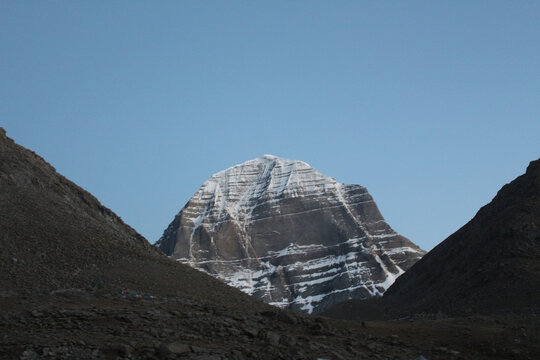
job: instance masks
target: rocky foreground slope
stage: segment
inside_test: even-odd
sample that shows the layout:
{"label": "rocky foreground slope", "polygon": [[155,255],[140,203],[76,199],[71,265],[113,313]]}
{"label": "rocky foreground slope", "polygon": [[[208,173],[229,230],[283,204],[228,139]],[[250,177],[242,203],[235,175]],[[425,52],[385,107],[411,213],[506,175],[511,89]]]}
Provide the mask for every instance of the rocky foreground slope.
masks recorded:
{"label": "rocky foreground slope", "polygon": [[160,249],[173,258],[222,279],[228,284],[273,305],[313,313],[317,313],[339,302],[353,298],[368,298],[382,295],[394,280],[421,258],[424,252],[407,239],[399,235],[386,223],[366,188],[358,185],[345,185],[317,171],[304,162],[265,155],[215,174],[205,182],[174,219],[157,243]]}
{"label": "rocky foreground slope", "polygon": [[[116,288],[144,286],[146,291],[173,291],[185,282],[193,282],[202,286],[186,286],[181,292],[188,296],[199,296],[199,292],[214,292],[213,288],[217,286],[215,294],[219,299],[219,291],[225,291],[229,288],[214,280],[198,281],[202,274],[180,264],[173,264],[147,241],[89,193],[56,172],[54,168],[38,155],[16,144],[6,136],[5,130],[0,128],[0,246],[0,289],[14,291],[18,293],[37,293],[70,288],[91,288],[99,283]],[[159,268],[160,276],[150,279]],[[171,273],[178,273],[179,278],[174,278]],[[236,291],[229,295],[235,297]]]}
{"label": "rocky foreground slope", "polygon": [[294,313],[266,305],[194,269],[169,259],[157,251],[88,193],[60,175],[39,156],[15,144],[0,127],[0,351],[0,359],[196,359],[200,360],[249,359],[481,359],[538,359],[540,339],[531,318],[477,318],[379,323],[368,322],[365,326]]}
{"label": "rocky foreground slope", "polygon": [[424,313],[443,313],[449,315],[466,315],[475,313],[492,314],[525,314],[537,320],[540,313],[540,159],[531,162],[524,174],[502,188],[491,202],[480,209],[473,219],[427,254],[393,284],[380,301],[365,303],[352,301],[340,304],[326,314],[337,317],[362,319],[366,317],[368,312],[394,317]]}

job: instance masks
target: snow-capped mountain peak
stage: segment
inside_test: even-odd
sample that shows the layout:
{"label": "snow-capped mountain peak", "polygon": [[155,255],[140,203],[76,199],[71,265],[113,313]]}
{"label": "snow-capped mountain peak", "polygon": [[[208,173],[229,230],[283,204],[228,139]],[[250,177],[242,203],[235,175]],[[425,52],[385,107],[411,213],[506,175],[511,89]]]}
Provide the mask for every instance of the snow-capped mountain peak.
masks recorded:
{"label": "snow-capped mountain peak", "polygon": [[366,188],[358,185],[345,185],[317,171],[305,162],[281,158],[271,155],[264,155],[214,174],[206,181],[175,218],[157,244],[166,254],[222,279],[231,285],[275,305],[289,307],[309,312],[318,312],[338,301],[354,297],[363,298],[380,295],[407,269],[424,254],[419,248],[392,230],[382,217]]}
{"label": "snow-capped mountain peak", "polygon": [[270,155],[263,155],[215,174],[203,184],[193,198],[205,203],[211,203],[222,212],[226,209],[228,214],[236,219],[245,219],[250,216],[255,206],[261,205],[262,202],[274,201],[281,197],[312,196],[316,194],[322,194],[332,189],[336,189],[338,184],[334,179],[320,173],[304,162],[296,160],[285,159]]}

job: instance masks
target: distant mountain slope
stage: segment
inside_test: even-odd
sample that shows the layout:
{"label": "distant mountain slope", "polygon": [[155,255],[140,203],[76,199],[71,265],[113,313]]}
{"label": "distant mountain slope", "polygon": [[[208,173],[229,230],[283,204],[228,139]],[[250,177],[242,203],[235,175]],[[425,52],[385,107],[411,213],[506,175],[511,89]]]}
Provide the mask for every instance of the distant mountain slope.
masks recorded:
{"label": "distant mountain slope", "polygon": [[518,312],[539,311],[540,302],[540,159],[530,163],[525,174],[503,187],[489,204],[481,208],[473,219],[427,254],[395,282],[386,293],[381,302],[365,304],[358,302],[350,302],[338,305],[327,314],[331,316],[350,318],[355,311],[359,318],[365,315],[364,307],[375,308],[382,313],[399,315],[422,312],[441,312],[454,315],[473,313]]}
{"label": "distant mountain slope", "polygon": [[157,244],[167,255],[222,279],[227,283],[271,304],[312,313],[316,313],[338,302],[352,298],[366,298],[382,295],[395,279],[419,259],[425,253],[407,239],[399,235],[386,223],[366,188],[358,185],[345,185],[317,171],[304,162],[265,155],[217,173],[207,180],[170,224]]}

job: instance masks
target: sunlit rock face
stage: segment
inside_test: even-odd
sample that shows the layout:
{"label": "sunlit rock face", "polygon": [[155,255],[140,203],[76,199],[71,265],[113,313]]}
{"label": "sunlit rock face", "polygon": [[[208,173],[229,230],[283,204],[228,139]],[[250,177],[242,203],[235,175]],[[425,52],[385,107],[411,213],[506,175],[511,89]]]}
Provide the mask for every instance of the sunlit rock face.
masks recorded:
{"label": "sunlit rock face", "polygon": [[358,185],[345,185],[317,171],[304,162],[266,155],[219,172],[206,181],[174,219],[156,245],[169,256],[215,276],[235,287],[270,304],[315,314],[339,302],[353,298],[366,298],[382,295],[395,279],[422,257],[424,252],[407,239],[399,235],[386,223],[366,188]]}

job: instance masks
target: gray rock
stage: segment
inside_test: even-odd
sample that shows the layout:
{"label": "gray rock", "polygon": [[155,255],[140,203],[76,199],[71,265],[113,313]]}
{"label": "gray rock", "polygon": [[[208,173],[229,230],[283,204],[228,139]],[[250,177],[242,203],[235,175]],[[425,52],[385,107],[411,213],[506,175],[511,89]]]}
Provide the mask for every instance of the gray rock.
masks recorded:
{"label": "gray rock", "polygon": [[195,353],[200,353],[205,352],[205,349],[197,346],[191,345],[193,346],[190,346],[191,351]]}
{"label": "gray rock", "polygon": [[20,359],[21,360],[35,360],[39,359],[39,355],[33,350],[31,349],[27,349],[21,354]]}
{"label": "gray rock", "polygon": [[194,358],[194,360],[222,360],[222,357],[218,355],[199,355]]}
{"label": "gray rock", "polygon": [[187,353],[191,352],[191,349],[189,345],[175,342],[176,343],[165,344],[161,345],[159,349],[160,354],[166,355],[170,354],[174,354],[178,355]]}
{"label": "gray rock", "polygon": [[267,331],[266,336],[266,341],[271,345],[277,346],[280,342],[280,335],[276,333],[271,331]]}

